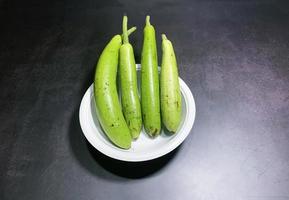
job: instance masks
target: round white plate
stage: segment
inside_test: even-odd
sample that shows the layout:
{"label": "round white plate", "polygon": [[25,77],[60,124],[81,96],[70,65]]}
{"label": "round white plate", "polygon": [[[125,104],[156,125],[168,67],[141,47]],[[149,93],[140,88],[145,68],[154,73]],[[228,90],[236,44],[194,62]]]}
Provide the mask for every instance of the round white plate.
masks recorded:
{"label": "round white plate", "polygon": [[[194,122],[196,110],[194,98],[190,90],[183,80],[179,78],[181,94],[182,94],[182,118],[181,123],[176,133],[172,135],[166,132],[162,129],[160,136],[154,139],[150,138],[145,132],[143,128],[138,139],[132,142],[132,147],[128,150],[124,150],[117,147],[112,144],[106,136],[102,130],[98,121],[95,110],[95,106],[93,88],[93,84],[90,86],[83,97],[80,107],[79,114],[80,124],[83,132],[85,136],[91,145],[95,147],[97,150],[110,157],[118,160],[135,162],[151,160],[162,156],[170,152],[180,145],[185,139],[189,134]],[[140,70],[141,66],[137,63],[138,79],[140,76]]]}

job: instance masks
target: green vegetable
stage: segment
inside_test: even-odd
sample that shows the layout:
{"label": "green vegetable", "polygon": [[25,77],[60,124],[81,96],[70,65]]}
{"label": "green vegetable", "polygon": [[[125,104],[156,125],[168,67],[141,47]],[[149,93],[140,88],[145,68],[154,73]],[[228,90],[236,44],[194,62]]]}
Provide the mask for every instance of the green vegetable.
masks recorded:
{"label": "green vegetable", "polygon": [[132,45],[129,42],[127,27],[127,16],[123,16],[123,44],[120,48],[120,63],[119,67],[120,73],[120,77],[121,97],[122,107],[126,122],[130,130],[131,135],[133,139],[137,139],[141,131],[142,123],[141,107],[138,93],[137,84],[137,80],[136,67],[133,49]]}
{"label": "green vegetable", "polygon": [[117,68],[118,67],[119,51],[122,41],[120,35],[115,35],[112,39],[107,45],[103,51],[98,61],[96,68],[94,82],[94,94],[96,106],[96,112],[100,123],[104,131],[109,139],[117,146],[124,149],[129,149],[131,146],[131,137],[129,129],[125,121],[121,108],[118,97],[116,84]]}
{"label": "green vegetable", "polygon": [[162,59],[160,84],[161,92],[161,109],[162,119],[163,123],[168,130],[172,132],[176,132],[176,131],[179,126],[181,119],[181,97],[179,81],[177,63],[172,43],[168,40],[164,34],[162,36],[162,50],[163,54]]}
{"label": "green vegetable", "polygon": [[143,120],[145,129],[148,134],[152,137],[156,137],[160,133],[161,125],[160,110],[159,87],[158,67],[157,60],[157,51],[154,27],[150,23],[150,18],[148,15],[146,18],[146,25],[144,29],[144,39],[141,60],[141,99]]}

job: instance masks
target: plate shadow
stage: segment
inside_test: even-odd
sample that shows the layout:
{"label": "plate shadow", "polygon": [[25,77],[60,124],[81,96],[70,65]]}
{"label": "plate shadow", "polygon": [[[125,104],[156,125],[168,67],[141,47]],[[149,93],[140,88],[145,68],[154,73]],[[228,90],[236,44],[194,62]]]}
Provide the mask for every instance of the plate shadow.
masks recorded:
{"label": "plate shadow", "polygon": [[136,179],[146,177],[151,175],[159,171],[165,167],[176,155],[180,148],[180,147],[177,148],[173,151],[159,158],[152,160],[140,162],[127,162],[114,159],[111,158],[103,154],[97,150],[91,145],[87,142],[87,146],[89,150],[90,153],[97,163],[103,167],[103,168],[112,173],[119,176],[132,179]]}
{"label": "plate shadow", "polygon": [[109,157],[103,154],[94,148],[85,138],[82,132],[79,121],[79,113],[77,108],[74,112],[70,122],[69,133],[68,137],[72,152],[77,160],[78,160],[83,167],[91,173],[97,176],[108,179],[113,179],[113,177],[108,175],[105,171],[107,171],[115,175],[126,178],[134,179],[143,178],[151,175],[159,171],[163,168],[174,158],[181,147],[180,146],[168,154],[156,159],[148,161],[140,162],[128,162],[116,160]]}

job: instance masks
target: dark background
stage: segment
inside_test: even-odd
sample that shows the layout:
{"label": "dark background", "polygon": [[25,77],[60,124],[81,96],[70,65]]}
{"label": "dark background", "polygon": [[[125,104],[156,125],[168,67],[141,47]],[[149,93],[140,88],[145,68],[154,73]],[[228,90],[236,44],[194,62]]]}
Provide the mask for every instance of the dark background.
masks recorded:
{"label": "dark background", "polygon": [[[187,199],[210,200],[289,200],[289,1],[253,0],[219,0],[187,1],[159,0],[138,2],[131,0],[120,1],[114,0],[0,0],[0,200],[16,199],[29,200],[63,199],[72,200],[100,199],[181,200]],[[150,14],[157,33],[159,55],[161,59],[160,34],[165,33],[173,41],[179,64],[179,75],[189,86],[195,98],[197,111],[195,124],[188,138],[178,149],[167,156],[150,162],[134,164],[115,161],[104,156],[93,149],[86,141],[79,126],[78,111],[82,96],[92,82],[95,64],[103,48],[113,35],[121,32],[121,22],[123,13],[127,13],[130,26],[137,25],[139,30],[131,36],[131,42],[135,49],[136,62],[140,61],[143,28],[146,14]]]}

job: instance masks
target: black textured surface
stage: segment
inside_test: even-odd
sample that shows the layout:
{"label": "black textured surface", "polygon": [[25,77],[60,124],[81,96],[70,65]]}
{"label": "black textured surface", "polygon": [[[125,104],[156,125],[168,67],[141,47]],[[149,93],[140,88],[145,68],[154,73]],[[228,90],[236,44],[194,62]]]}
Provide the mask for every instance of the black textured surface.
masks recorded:
{"label": "black textured surface", "polygon": [[[0,199],[45,200],[51,199],[74,200],[103,199],[178,200],[188,199],[211,200],[289,200],[289,18],[289,10],[288,1],[252,0],[237,0],[171,1],[159,0],[138,2],[130,0],[121,1],[111,0],[100,1],[94,0],[0,0],[0,184]],[[131,42],[135,48],[136,60],[140,62],[140,53],[142,42],[142,30],[146,13],[151,14],[151,22],[155,25],[160,45],[160,34],[164,32],[173,41],[179,64],[180,75],[189,86],[195,97],[197,109],[196,121],[190,135],[182,146],[167,156],[151,162],[132,164],[114,161],[102,155],[89,146],[82,134],[78,120],[78,109],[83,94],[92,82],[94,67],[100,52],[113,34],[120,32],[122,13],[128,13],[129,24],[138,26],[138,32],[131,36]]]}

